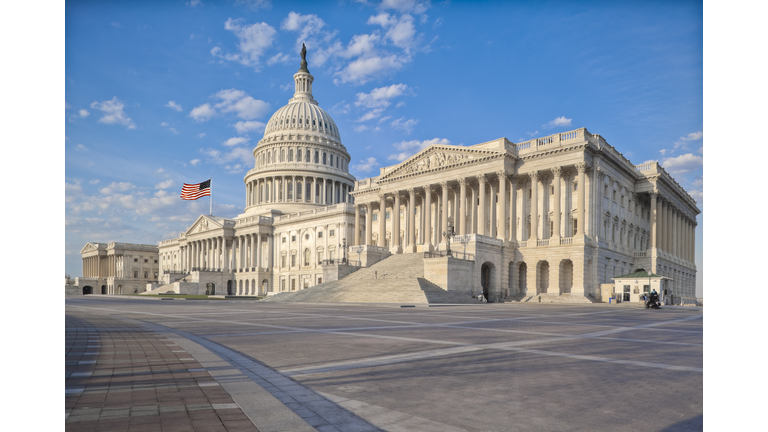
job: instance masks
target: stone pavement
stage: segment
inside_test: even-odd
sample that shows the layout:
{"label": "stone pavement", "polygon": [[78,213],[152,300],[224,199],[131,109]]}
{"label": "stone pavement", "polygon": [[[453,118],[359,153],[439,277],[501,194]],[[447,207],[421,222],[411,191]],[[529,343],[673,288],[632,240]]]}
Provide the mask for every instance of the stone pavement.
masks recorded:
{"label": "stone pavement", "polygon": [[[280,304],[250,301],[156,301],[145,299],[92,296],[67,301],[69,361],[98,361],[94,364],[67,365],[67,430],[86,425],[93,430],[128,430],[153,405],[154,430],[217,430],[196,427],[197,413],[206,412],[208,422],[218,418],[220,430],[235,430],[242,425],[227,422],[245,416],[250,430],[429,431],[585,430],[604,431],[700,431],[703,427],[703,398],[702,310],[682,308],[655,310],[597,305],[495,304],[408,308],[361,305]],[[168,386],[182,398],[168,405],[176,408],[165,424],[159,396]],[[118,366],[151,370],[153,375],[121,377],[114,370]],[[137,395],[116,406],[106,394],[113,389]],[[101,369],[110,371],[109,385],[94,380]],[[120,429],[110,429],[109,415],[121,416]],[[170,370],[163,382],[151,365],[162,363],[156,370]],[[122,341],[121,348],[105,347],[106,339]],[[88,403],[99,414],[85,413],[82,404]],[[100,352],[96,358],[90,357],[94,344]],[[72,373],[94,371],[90,378]],[[223,393],[206,393],[205,388],[215,388]]]}

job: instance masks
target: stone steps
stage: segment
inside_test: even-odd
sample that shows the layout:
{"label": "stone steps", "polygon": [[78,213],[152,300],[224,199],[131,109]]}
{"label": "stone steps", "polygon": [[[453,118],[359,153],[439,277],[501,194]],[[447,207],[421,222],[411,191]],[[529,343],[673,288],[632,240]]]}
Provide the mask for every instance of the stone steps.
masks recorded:
{"label": "stone steps", "polygon": [[174,283],[163,285],[153,290],[140,293],[140,295],[153,295],[171,293],[175,293],[175,286],[174,288],[175,281]]}
{"label": "stone steps", "polygon": [[414,304],[449,303],[479,303],[467,294],[446,291],[424,278],[423,256],[414,254],[400,254],[391,256],[370,267],[361,269],[340,280],[329,282],[302,291],[275,294],[267,297],[262,301],[329,303],[341,302],[360,303],[410,303]]}
{"label": "stone steps", "polygon": [[[576,303],[589,304],[596,302],[591,298],[583,296],[567,294],[560,295],[558,294],[545,294],[541,294],[541,303],[572,304]],[[517,300],[512,301],[522,302],[538,303],[539,294],[536,295],[526,295]]]}

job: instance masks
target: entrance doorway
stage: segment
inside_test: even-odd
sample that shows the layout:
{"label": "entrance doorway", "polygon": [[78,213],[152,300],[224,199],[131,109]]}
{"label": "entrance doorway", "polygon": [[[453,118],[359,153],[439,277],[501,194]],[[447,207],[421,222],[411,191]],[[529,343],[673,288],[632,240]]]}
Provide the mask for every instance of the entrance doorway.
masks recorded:
{"label": "entrance doorway", "polygon": [[491,291],[493,265],[489,263],[484,263],[481,268],[481,280],[482,292],[485,299],[489,299],[489,295]]}
{"label": "entrance doorway", "polygon": [[213,283],[207,283],[206,286],[206,295],[215,295],[215,284]]}
{"label": "entrance doorway", "polygon": [[232,295],[232,282],[233,281],[229,280],[227,282],[227,295]]}
{"label": "entrance doorway", "polygon": [[518,276],[518,289],[520,294],[523,295],[527,294],[527,267],[526,263],[522,262],[519,267]]}
{"label": "entrance doorway", "polygon": [[90,286],[84,286],[83,289],[83,295],[86,295],[93,294],[93,288]]}
{"label": "entrance doorway", "polygon": [[101,293],[102,295],[106,295],[107,293],[107,289],[106,285],[102,285],[101,288]]}

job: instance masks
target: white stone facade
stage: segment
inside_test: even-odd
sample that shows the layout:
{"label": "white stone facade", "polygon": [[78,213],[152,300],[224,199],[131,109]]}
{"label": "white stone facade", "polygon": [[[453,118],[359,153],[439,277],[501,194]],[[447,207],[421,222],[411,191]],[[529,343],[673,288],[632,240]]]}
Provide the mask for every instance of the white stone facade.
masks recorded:
{"label": "white stone facade", "polygon": [[657,163],[635,166],[602,138],[583,128],[515,144],[504,138],[467,147],[432,145],[399,165],[382,168],[379,176],[356,182],[353,194],[358,210],[365,209],[371,220],[366,220],[367,231],[359,231],[354,244],[386,247],[393,253],[446,251],[444,234],[452,226],[454,230],[453,250],[475,262],[473,293],[484,291],[489,298],[531,297],[538,295],[599,299],[601,283],[612,283],[611,278],[641,268],[671,278],[669,294],[677,298],[695,296],[696,267],[694,261],[696,215],[700,212],[691,196]]}
{"label": "white stone facade", "polygon": [[159,264],[158,247],[154,245],[133,244],[125,243],[95,243],[89,242],[80,251],[83,262],[83,276],[74,280],[71,284],[78,287],[77,291],[72,289],[72,294],[121,294],[140,293],[145,291],[147,284],[158,280],[159,272]]}
{"label": "white stone facade", "polygon": [[485,294],[487,299],[522,298],[540,295],[583,301],[600,299],[600,284],[612,283],[611,278],[641,268],[670,278],[669,296],[695,297],[696,268],[694,261],[696,215],[700,213],[693,198],[657,163],[635,166],[605,140],[583,128],[515,144],[504,138],[469,146],[432,145],[402,163],[380,169],[379,176],[358,181],[348,172],[350,158],[334,122],[312,97],[313,78],[304,62],[294,77],[297,91],[287,105],[277,110],[266,125],[264,136],[253,150],[254,166],[245,176],[245,207],[243,213],[232,219],[203,215],[178,238],[159,242],[160,285],[165,284],[179,292],[258,296],[305,289],[324,282],[322,262],[341,259],[344,241],[350,246],[350,259],[365,267],[393,253],[424,253],[426,258],[446,256],[446,234],[452,227],[454,256],[474,263],[470,266],[451,260],[433,261],[428,272],[448,282],[452,275],[468,281],[463,289],[453,281],[451,290]]}

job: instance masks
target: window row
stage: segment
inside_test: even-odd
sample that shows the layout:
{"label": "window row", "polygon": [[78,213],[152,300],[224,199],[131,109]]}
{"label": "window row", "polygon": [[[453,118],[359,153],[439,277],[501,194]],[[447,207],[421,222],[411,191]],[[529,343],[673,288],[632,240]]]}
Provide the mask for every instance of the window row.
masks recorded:
{"label": "window row", "polygon": [[313,151],[308,148],[294,148],[284,148],[269,150],[262,152],[257,155],[257,166],[259,167],[274,163],[283,162],[303,162],[320,164],[329,166],[346,171],[347,169],[347,164],[343,156],[337,154],[325,152],[321,152],[317,150]]}

